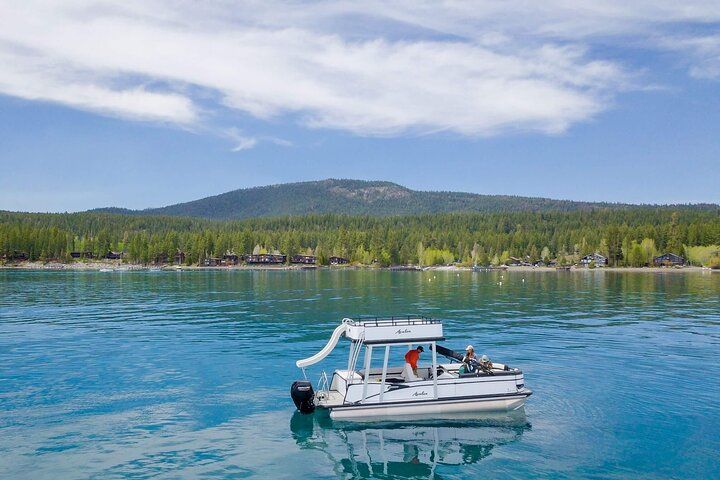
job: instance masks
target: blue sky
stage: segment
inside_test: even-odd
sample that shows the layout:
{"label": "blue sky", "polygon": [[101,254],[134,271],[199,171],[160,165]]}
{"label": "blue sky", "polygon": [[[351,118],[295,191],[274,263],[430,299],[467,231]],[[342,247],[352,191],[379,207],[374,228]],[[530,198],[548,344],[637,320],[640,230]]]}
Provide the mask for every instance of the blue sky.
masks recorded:
{"label": "blue sky", "polygon": [[79,211],[102,206],[141,208],[162,206],[246,187],[333,177],[393,181],[414,189],[536,196],[564,199],[642,203],[720,203],[720,3],[713,1],[534,1],[422,2],[178,1],[27,0],[0,4],[0,209],[26,211]]}

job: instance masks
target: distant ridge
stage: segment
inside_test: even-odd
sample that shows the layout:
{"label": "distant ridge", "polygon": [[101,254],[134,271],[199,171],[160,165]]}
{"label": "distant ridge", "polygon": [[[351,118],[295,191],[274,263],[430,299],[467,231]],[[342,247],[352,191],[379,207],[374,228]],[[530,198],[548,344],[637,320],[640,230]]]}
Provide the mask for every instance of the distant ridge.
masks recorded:
{"label": "distant ridge", "polygon": [[[214,219],[243,219],[248,218],[331,213],[354,215],[374,215],[385,216],[461,212],[498,213],[558,211],[565,212],[638,207],[661,208],[671,206],[642,206],[626,204],[598,202],[582,202],[541,198],[500,195],[486,195],[457,192],[443,192],[415,191],[391,182],[338,179],[282,184],[241,189],[193,201],[157,208],[134,210],[112,207],[95,209],[91,211],[112,213],[196,217]],[[716,209],[717,205],[684,205],[683,208]]]}

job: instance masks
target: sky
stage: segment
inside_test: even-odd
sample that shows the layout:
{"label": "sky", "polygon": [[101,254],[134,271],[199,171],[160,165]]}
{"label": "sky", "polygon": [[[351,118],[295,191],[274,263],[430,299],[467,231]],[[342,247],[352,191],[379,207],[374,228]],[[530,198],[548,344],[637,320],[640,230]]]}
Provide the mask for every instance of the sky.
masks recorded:
{"label": "sky", "polygon": [[238,189],[272,184],[338,178],[392,181],[416,190],[453,191],[631,203],[720,203],[720,1],[628,0],[374,1],[209,0],[205,1],[6,0],[0,3],[0,210],[50,212],[78,211],[108,206],[142,209],[189,201]]}

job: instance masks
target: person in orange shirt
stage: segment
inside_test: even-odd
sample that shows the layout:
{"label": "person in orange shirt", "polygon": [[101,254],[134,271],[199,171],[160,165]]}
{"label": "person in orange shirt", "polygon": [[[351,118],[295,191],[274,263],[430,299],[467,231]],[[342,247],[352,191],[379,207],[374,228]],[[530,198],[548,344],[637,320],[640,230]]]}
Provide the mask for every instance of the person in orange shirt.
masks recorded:
{"label": "person in orange shirt", "polygon": [[424,352],[424,349],[421,345],[416,348],[418,349],[410,350],[405,354],[405,359],[406,363],[410,364],[414,374],[417,376],[417,361],[418,363],[420,353]]}

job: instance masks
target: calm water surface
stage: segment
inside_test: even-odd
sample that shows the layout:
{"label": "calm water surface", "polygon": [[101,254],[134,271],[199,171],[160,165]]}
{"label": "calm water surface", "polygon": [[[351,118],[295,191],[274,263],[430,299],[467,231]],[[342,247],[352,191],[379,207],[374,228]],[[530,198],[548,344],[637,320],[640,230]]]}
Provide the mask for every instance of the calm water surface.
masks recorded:
{"label": "calm water surface", "polygon": [[[720,470],[720,275],[716,273],[620,273],[602,272],[522,273],[315,271],[109,272],[35,272],[1,271],[0,276],[0,478],[482,478],[719,478]],[[318,351],[343,316],[400,314],[417,313],[445,319],[446,346],[461,350],[468,342],[497,361],[523,368],[527,385],[535,391],[525,407],[525,418],[406,425],[374,424],[358,426],[295,415],[288,387],[300,374],[293,362]],[[318,368],[310,369],[312,378],[345,362],[347,344],[343,344]]]}

